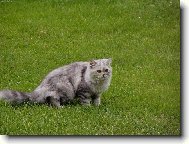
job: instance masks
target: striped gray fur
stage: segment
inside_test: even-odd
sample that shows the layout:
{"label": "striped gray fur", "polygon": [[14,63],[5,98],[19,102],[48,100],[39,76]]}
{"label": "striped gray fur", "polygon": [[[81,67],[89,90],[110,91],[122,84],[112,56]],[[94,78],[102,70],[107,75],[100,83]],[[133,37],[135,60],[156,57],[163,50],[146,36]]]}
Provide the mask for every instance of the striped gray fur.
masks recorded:
{"label": "striped gray fur", "polygon": [[65,104],[74,101],[72,100],[77,100],[83,105],[90,105],[91,103],[95,105],[100,105],[100,98],[102,93],[107,90],[110,84],[112,75],[111,59],[98,59],[100,60],[95,60],[88,62],[77,62],[69,64],[54,70],[48,74],[37,88],[31,93],[27,93],[19,92],[8,90],[4,91],[0,91],[0,98],[10,102],[16,102],[20,103],[25,101],[29,101],[41,103],[46,103],[53,106],[60,107]]}
{"label": "striped gray fur", "polygon": [[18,103],[18,104],[21,103],[29,101],[30,94],[28,93],[19,92],[10,90],[2,90],[4,91],[0,91],[0,99],[7,101],[13,104]]}

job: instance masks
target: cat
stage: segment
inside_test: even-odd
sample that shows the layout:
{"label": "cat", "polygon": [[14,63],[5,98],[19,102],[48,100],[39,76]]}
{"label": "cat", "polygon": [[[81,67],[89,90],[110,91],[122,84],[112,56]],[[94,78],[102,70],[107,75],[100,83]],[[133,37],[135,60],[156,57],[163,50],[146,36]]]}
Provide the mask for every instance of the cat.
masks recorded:
{"label": "cat", "polygon": [[78,62],[72,63],[56,69],[49,73],[44,79],[41,83],[34,91],[30,93],[26,93],[9,90],[0,91],[0,100],[2,99],[11,103],[22,103],[27,101],[41,103],[45,103],[49,105],[57,107],[61,107],[67,103],[77,100],[82,105],[90,106],[92,104],[96,106],[99,106],[101,102],[101,94],[109,88],[111,82],[112,74],[112,66],[111,68],[112,59],[111,58],[107,59],[102,59],[94,60],[87,62]]}

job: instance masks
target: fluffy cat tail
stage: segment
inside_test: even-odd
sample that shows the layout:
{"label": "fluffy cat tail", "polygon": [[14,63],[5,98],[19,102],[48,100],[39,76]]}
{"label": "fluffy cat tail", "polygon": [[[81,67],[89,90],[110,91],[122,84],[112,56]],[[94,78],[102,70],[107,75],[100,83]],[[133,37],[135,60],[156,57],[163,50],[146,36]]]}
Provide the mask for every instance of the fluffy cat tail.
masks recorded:
{"label": "fluffy cat tail", "polygon": [[30,99],[30,94],[28,93],[21,92],[10,90],[2,90],[4,91],[0,91],[0,100],[1,100],[12,103],[13,104],[18,104],[29,101]]}

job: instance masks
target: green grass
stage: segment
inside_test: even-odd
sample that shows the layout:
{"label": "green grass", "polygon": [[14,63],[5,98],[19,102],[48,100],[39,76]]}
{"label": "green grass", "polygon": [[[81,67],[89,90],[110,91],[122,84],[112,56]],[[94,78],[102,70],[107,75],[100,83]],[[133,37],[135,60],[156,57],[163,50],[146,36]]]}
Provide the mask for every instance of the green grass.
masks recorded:
{"label": "green grass", "polygon": [[86,61],[91,59],[106,58],[112,57],[113,61],[113,77],[111,86],[107,92],[103,94],[101,107],[86,107],[69,105],[61,109],[52,108],[45,105],[27,104],[14,107],[3,102],[0,103],[0,134],[13,135],[34,135],[38,134],[43,135],[181,135],[180,118],[180,6],[178,0],[163,0],[159,1],[149,0],[71,0],[11,0],[13,1],[1,0],[0,6],[0,89],[11,89],[22,91],[30,92],[36,88],[47,73],[52,70],[65,64],[77,61]]}

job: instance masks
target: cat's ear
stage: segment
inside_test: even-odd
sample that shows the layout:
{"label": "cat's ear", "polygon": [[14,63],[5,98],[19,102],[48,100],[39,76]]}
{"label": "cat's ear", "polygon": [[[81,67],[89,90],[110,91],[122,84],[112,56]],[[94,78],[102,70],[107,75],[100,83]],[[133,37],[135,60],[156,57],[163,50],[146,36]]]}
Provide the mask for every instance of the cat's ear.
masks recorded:
{"label": "cat's ear", "polygon": [[90,68],[92,68],[98,63],[94,60],[91,60],[90,63]]}
{"label": "cat's ear", "polygon": [[106,65],[110,66],[112,62],[112,59],[111,58],[107,59],[106,64]]}

